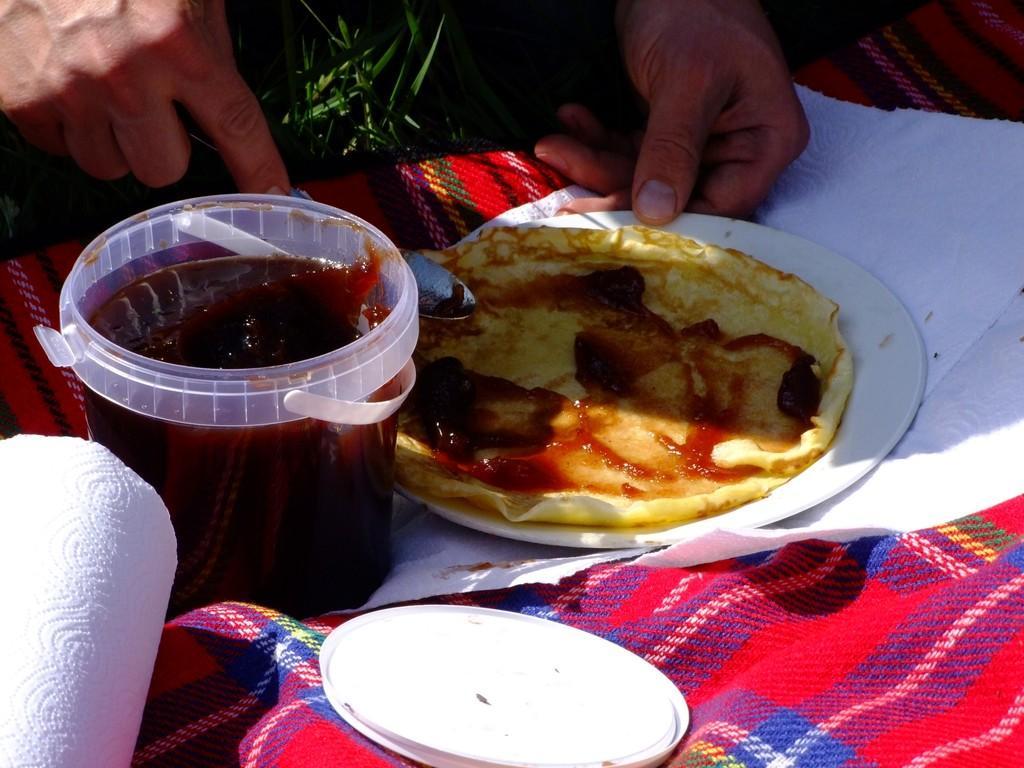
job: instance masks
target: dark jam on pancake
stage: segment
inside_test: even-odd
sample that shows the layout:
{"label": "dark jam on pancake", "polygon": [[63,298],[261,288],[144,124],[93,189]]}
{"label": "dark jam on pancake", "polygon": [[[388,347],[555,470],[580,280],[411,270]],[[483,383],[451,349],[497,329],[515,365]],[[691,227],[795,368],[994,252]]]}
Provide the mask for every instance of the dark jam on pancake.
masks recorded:
{"label": "dark jam on pancake", "polygon": [[[255,427],[203,427],[164,421],[136,413],[85,389],[87,416],[92,437],[109,448],[158,490],[170,511],[178,542],[179,561],[170,613],[224,599],[254,599],[299,617],[361,604],[387,573],[396,419],[370,426],[346,427],[308,419]],[[154,359],[195,367],[245,368],[284,364],[328,353],[357,339],[361,312],[372,327],[387,315],[386,308],[363,306],[378,279],[376,259],[344,267],[316,260],[279,256],[257,258],[232,256],[176,264],[129,283],[101,306],[89,320],[94,328],[121,347]]]}
{"label": "dark jam on pancake", "polygon": [[[714,363],[723,354],[756,354],[768,351],[789,366],[777,387],[777,408],[791,422],[790,434],[799,435],[819,407],[820,384],[811,367],[815,359],[796,346],[762,333],[726,340],[713,318],[676,330],[642,303],[644,279],[639,271],[629,266],[580,276],[545,277],[545,285],[521,287],[515,301],[551,301],[557,306],[601,305],[599,311],[586,314],[598,320],[575,335],[576,378],[588,395],[575,403],[549,389],[525,389],[509,381],[466,370],[456,358],[441,358],[421,367],[417,402],[420,421],[439,460],[455,471],[468,474],[489,485],[507,490],[531,493],[572,490],[613,493],[632,498],[641,495],[643,485],[671,482],[680,475],[723,484],[759,473],[756,467],[721,468],[711,459],[714,445],[737,436],[734,424],[740,419],[746,385],[743,376],[717,370]],[[691,424],[683,443],[663,434],[655,438],[667,460],[649,463],[633,461],[615,451],[601,435],[601,414],[617,402],[642,412],[652,395],[644,390],[642,377],[673,358],[705,375],[719,377],[717,390],[688,396],[682,417]],[[596,482],[589,486],[566,473],[567,466],[591,459],[631,479],[611,489]]]}
{"label": "dark jam on pancake", "polygon": [[812,370],[815,360],[811,355],[803,353],[796,356],[791,367],[783,376],[778,392],[777,403],[779,410],[804,422],[809,422],[811,417],[817,412],[820,401],[820,382]]}
{"label": "dark jam on pancake", "polygon": [[618,395],[627,395],[631,389],[632,381],[629,351],[622,348],[593,331],[582,331],[575,337],[574,350],[577,380],[587,388],[598,387]]}
{"label": "dark jam on pancake", "polygon": [[470,412],[476,397],[476,386],[460,361],[453,357],[445,357],[435,361],[420,372],[415,390],[417,408],[428,434],[429,443],[443,453],[459,460],[471,459],[475,446],[467,431]]}

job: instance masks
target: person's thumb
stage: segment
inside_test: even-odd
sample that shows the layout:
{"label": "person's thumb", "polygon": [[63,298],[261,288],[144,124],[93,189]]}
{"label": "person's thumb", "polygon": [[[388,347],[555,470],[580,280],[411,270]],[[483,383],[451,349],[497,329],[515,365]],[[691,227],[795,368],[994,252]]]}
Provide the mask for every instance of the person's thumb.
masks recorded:
{"label": "person's thumb", "polygon": [[683,210],[693,190],[700,168],[700,158],[712,124],[719,110],[719,105],[700,95],[695,98],[683,88],[673,87],[668,93],[663,90],[652,93],[648,122],[642,139],[633,180],[632,197],[634,213],[644,223],[659,225],[672,220]]}

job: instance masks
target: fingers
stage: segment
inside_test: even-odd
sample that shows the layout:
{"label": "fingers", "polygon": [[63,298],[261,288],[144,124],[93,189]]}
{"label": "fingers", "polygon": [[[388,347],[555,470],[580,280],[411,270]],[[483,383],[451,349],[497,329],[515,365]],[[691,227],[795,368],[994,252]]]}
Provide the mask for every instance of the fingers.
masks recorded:
{"label": "fingers", "polygon": [[574,182],[604,195],[622,188],[629,188],[633,176],[634,158],[608,150],[593,148],[572,137],[563,135],[552,135],[541,139],[535,146],[535,154],[540,160],[549,164]]}
{"label": "fingers", "polygon": [[657,225],[667,223],[680,213],[689,198],[697,178],[704,146],[712,124],[724,105],[725,100],[706,92],[693,91],[688,93],[684,85],[656,91],[657,96],[652,99],[647,127],[640,148],[632,189],[632,201],[634,212],[642,222]]}
{"label": "fingers", "polygon": [[113,180],[125,175],[130,171],[128,163],[117,142],[109,121],[106,116],[97,114],[86,118],[81,118],[64,123],[64,138],[69,154],[86,173],[103,180]]}
{"label": "fingers", "polygon": [[55,117],[47,120],[41,119],[34,120],[26,119],[17,120],[12,116],[13,120],[24,138],[30,143],[46,152],[57,155],[68,155],[68,150],[64,137],[64,131],[61,122]]}
{"label": "fingers", "polygon": [[556,113],[556,117],[565,128],[570,136],[595,149],[604,149],[624,155],[635,156],[636,148],[628,137],[608,130],[589,108],[580,104],[571,103],[560,106]]}
{"label": "fingers", "polygon": [[139,117],[115,119],[113,127],[118,144],[134,176],[145,185],[152,187],[162,187],[175,182],[183,177],[189,165],[190,145],[185,130],[169,100],[159,104],[153,104]]}
{"label": "fingers", "polygon": [[262,193],[270,191],[282,192],[290,187],[284,164],[270,134],[269,128],[258,101],[234,68],[208,80],[182,96],[182,102],[219,150],[240,191]]}
{"label": "fingers", "polygon": [[711,167],[704,172],[687,205],[687,210],[698,213],[737,218],[747,217],[752,213],[768,193],[771,184],[764,186],[751,178],[749,166],[743,163],[727,163]]}
{"label": "fingers", "polygon": [[694,212],[733,217],[745,217],[752,213],[768,195],[774,183],[783,170],[778,163],[766,162],[753,163],[737,162],[728,162],[707,167],[686,209]]}
{"label": "fingers", "polygon": [[578,104],[566,104],[559,108],[557,116],[569,135],[553,135],[542,138],[535,147],[535,156],[558,170],[573,181],[603,195],[601,207],[595,208],[594,198],[569,204],[564,212],[589,212],[595,210],[613,210],[615,205],[620,209],[628,207],[628,194],[622,194],[631,184],[638,140],[606,129],[599,119],[585,106]]}
{"label": "fingers", "polygon": [[84,110],[72,107],[62,116],[53,115],[48,119],[16,113],[10,115],[26,139],[43,150],[55,154],[70,155],[86,173],[104,180],[120,178],[130,172],[143,183],[152,187],[164,186],[180,179],[187,170],[190,148],[184,129],[171,102],[149,104],[134,115],[128,116],[115,112],[112,116],[96,110]]}
{"label": "fingers", "polygon": [[603,211],[621,211],[629,208],[630,198],[630,190],[627,186],[601,197],[579,198],[568,203],[559,210],[558,214],[579,214]]}
{"label": "fingers", "polygon": [[[130,172],[149,187],[161,187],[177,181],[187,172],[190,153],[188,137],[170,98],[156,99],[144,108],[119,108],[108,102],[109,113],[97,106],[103,99],[83,98],[68,99],[62,111],[52,114],[12,109],[9,115],[26,139],[43,150],[57,154],[69,154],[86,173],[104,180],[120,178]],[[258,102],[234,69],[203,87],[201,92],[183,101],[216,145],[240,190],[254,192],[282,192],[290,186],[283,162],[273,141]]]}
{"label": "fingers", "polygon": [[724,216],[740,217],[749,215],[766,198],[775,182],[789,164],[803,151],[808,139],[808,128],[802,109],[792,112],[792,118],[779,121],[779,126],[774,125],[736,131],[708,140],[703,157],[704,169],[699,183],[688,206],[688,210]]}
{"label": "fingers", "polygon": [[608,133],[603,125],[588,108],[580,104],[571,103],[560,106],[556,112],[556,118],[566,129],[570,136],[585,144],[595,147],[605,146]]}

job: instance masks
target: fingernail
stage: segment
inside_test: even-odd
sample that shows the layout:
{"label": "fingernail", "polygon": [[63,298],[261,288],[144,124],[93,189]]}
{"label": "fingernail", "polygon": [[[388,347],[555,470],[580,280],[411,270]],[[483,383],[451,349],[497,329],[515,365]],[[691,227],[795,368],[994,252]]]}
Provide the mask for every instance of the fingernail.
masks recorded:
{"label": "fingernail", "polygon": [[641,218],[652,221],[663,222],[670,220],[676,214],[676,196],[674,190],[662,181],[652,179],[642,185],[636,199],[636,212]]}
{"label": "fingernail", "polygon": [[272,195],[286,195],[285,191],[280,187],[275,185],[268,189],[265,194]]}
{"label": "fingernail", "polygon": [[543,153],[537,153],[536,158],[550,166],[564,175],[568,175],[568,166],[561,156]]}

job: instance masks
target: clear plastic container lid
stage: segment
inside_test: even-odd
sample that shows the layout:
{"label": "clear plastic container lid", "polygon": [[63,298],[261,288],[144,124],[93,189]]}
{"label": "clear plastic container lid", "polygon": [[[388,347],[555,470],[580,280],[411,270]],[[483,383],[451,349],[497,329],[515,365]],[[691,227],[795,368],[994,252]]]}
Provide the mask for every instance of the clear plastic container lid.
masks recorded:
{"label": "clear plastic container lid", "polygon": [[[60,296],[60,331],[38,325],[35,333],[53,365],[71,368],[92,391],[133,411],[172,422],[204,426],[257,426],[313,417],[345,424],[378,423],[399,408],[416,376],[410,359],[418,337],[417,291],[414,276],[394,245],[376,228],[352,214],[311,201],[268,195],[225,195],[184,201],[152,209],[118,224],[88,244],[68,275]],[[378,259],[380,276],[367,301],[388,311],[385,318],[355,341],[331,353],[285,365],[237,369],[198,368],[158,361],[123,349],[97,332],[87,321],[93,312],[122,287],[162,268],[195,258],[209,258],[210,253],[253,255],[287,254],[348,264],[367,258]],[[397,377],[402,393],[386,401],[368,402],[383,386]],[[206,242],[222,246],[215,249],[182,247]]]}

